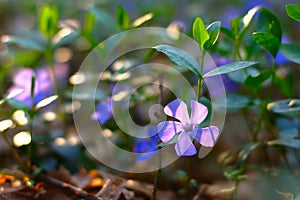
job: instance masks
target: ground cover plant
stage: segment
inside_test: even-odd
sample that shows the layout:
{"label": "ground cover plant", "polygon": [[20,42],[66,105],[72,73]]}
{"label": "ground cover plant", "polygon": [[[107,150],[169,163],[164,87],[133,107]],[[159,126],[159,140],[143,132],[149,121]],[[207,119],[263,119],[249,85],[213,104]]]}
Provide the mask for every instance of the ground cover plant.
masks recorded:
{"label": "ground cover plant", "polygon": [[107,1],[99,2],[89,1],[85,3],[76,0],[61,2],[39,2],[4,1],[1,9],[1,19],[0,68],[1,93],[0,104],[0,156],[0,200],[17,199],[195,199],[300,199],[299,154],[300,145],[299,132],[300,106],[299,87],[300,42],[298,36],[300,29],[300,5],[295,1],[282,2],[260,1],[229,1],[220,6],[214,1],[161,2]]}

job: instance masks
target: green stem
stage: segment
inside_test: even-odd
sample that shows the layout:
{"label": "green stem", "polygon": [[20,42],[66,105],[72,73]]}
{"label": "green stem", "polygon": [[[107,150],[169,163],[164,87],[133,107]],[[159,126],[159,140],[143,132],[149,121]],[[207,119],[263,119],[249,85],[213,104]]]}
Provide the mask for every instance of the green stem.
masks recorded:
{"label": "green stem", "polygon": [[198,80],[198,84],[197,88],[198,86],[197,96],[197,100],[199,103],[201,95],[201,91],[203,80],[203,78],[199,78]]}
{"label": "green stem", "polygon": [[[203,81],[204,80],[203,77],[199,77],[201,78],[198,78],[197,91],[197,99],[198,103],[200,101],[201,93],[201,92]],[[205,52],[203,48],[202,50],[200,46],[201,51],[200,60],[200,73],[202,76],[204,66]]]}
{"label": "green stem", "polygon": [[18,163],[21,168],[22,169],[26,172],[29,172],[27,167],[23,162],[20,156],[13,146],[12,145],[5,134],[5,133],[0,134],[2,135],[5,141],[9,147],[14,157]]}

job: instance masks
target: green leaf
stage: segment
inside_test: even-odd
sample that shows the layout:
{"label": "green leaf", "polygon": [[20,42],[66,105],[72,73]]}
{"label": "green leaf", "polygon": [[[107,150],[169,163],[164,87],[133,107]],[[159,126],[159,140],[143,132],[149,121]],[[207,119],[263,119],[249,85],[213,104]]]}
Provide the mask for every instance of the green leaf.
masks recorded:
{"label": "green leaf", "polygon": [[38,22],[39,29],[44,36],[49,39],[53,37],[57,32],[58,31],[59,19],[59,14],[57,9],[48,5],[43,5],[45,6],[42,6],[39,17],[39,21]]}
{"label": "green leaf", "polygon": [[249,67],[253,66],[258,64],[258,62],[252,61],[236,61],[238,62],[234,62],[224,65],[223,65],[212,70],[208,72],[204,75],[203,74],[203,78],[205,78],[218,75],[224,74],[232,72]]}
{"label": "green leaf", "polygon": [[118,23],[118,28],[121,30],[125,30],[129,28],[130,26],[130,18],[128,14],[125,9],[121,6],[118,6],[116,11],[116,15]]}
{"label": "green leaf", "polygon": [[288,4],[287,6],[286,4],[286,9],[288,16],[295,20],[300,21],[300,5],[292,4]]}
{"label": "green leaf", "polygon": [[28,113],[29,109],[26,104],[22,101],[18,100],[14,98],[12,98],[8,100],[8,103],[14,107],[14,108],[19,109],[25,111],[27,111]]}
{"label": "green leaf", "polygon": [[197,17],[194,22],[193,25],[193,38],[197,41],[200,46],[201,47],[203,48],[206,41],[208,41],[210,37],[208,31],[206,29],[205,25],[203,21],[200,17]]}
{"label": "green leaf", "polygon": [[262,144],[259,142],[251,142],[244,146],[244,148],[239,152],[237,160],[237,168],[243,167],[242,166],[244,163],[245,165],[245,162],[251,154],[253,150],[254,150],[260,146]]}
{"label": "green leaf", "polygon": [[81,88],[83,89],[70,90],[66,91],[65,95],[69,98],[73,98],[75,100],[105,100],[108,96],[108,94],[103,91],[99,89],[95,90],[96,89],[87,89]]}
{"label": "green leaf", "polygon": [[258,17],[258,32],[266,32],[272,34],[279,39],[280,42],[281,40],[282,32],[279,20],[277,18],[272,12],[265,8],[261,8],[260,11],[260,13]]}
{"label": "green leaf", "polygon": [[172,46],[168,45],[160,45],[153,47],[153,48],[160,52],[164,53],[173,63],[179,66],[184,67],[188,69],[198,76],[198,78],[201,78],[200,67],[198,63],[195,58],[186,52],[182,50]]}
{"label": "green leaf", "polygon": [[281,100],[272,102],[267,105],[267,109],[275,113],[281,114],[289,116],[296,117],[300,115],[300,100],[298,99],[284,99],[286,100]]}
{"label": "green leaf", "polygon": [[232,31],[227,28],[223,27],[221,27],[220,31],[224,34],[233,39],[234,39],[235,36],[234,35]]}
{"label": "green leaf", "polygon": [[117,29],[118,25],[116,21],[110,14],[103,10],[92,6],[87,9],[95,16],[96,20],[97,20],[109,28],[113,31],[117,31]]}
{"label": "green leaf", "polygon": [[282,44],[279,50],[280,53],[285,57],[293,62],[300,64],[300,47],[299,45],[291,44]]}
{"label": "green leaf", "polygon": [[239,35],[239,34],[243,27],[243,22],[241,17],[236,17],[238,18],[231,19],[230,22],[230,26],[232,31],[235,36]]}
{"label": "green leaf", "polygon": [[7,36],[7,40],[4,42],[7,44],[18,45],[20,47],[37,51],[41,52],[44,51],[45,48],[44,45],[38,42],[27,38],[23,38],[15,36]]}
{"label": "green leaf", "polygon": [[280,41],[277,37],[270,33],[264,32],[256,32],[252,35],[257,44],[258,44],[264,48],[266,50],[271,53],[273,57],[276,57],[276,55],[279,49],[280,45]]}
{"label": "green leaf", "polygon": [[220,31],[221,27],[221,22],[219,21],[215,21],[217,22],[214,22],[207,27],[207,31],[209,35],[209,39],[204,43],[204,49],[207,50],[211,48],[216,42],[219,36]]}
{"label": "green leaf", "polygon": [[267,143],[268,146],[281,146],[297,149],[299,150],[300,148],[300,141],[299,139],[289,138],[287,139],[280,139],[269,141]]}
{"label": "green leaf", "polygon": [[177,142],[179,135],[180,134],[175,134],[175,136],[168,142],[162,142],[157,145],[157,148],[162,148],[166,146],[168,146],[172,144],[175,144]]}
{"label": "green leaf", "polygon": [[246,79],[244,84],[249,87],[255,90],[258,90],[263,82],[264,82],[271,77],[271,76],[273,72],[271,70],[267,70],[265,71],[264,71],[253,77],[254,76],[248,76],[247,79]]}
{"label": "green leaf", "polygon": [[[228,93],[226,96],[226,109],[229,110],[236,110],[248,107],[254,105],[255,103],[254,99],[253,99],[248,96],[239,94],[232,93]],[[217,99],[216,104],[219,108],[225,108],[223,104],[223,101],[218,101]]]}
{"label": "green leaf", "polygon": [[22,93],[23,93],[23,89],[19,89],[11,92],[2,99],[0,101],[0,106],[14,97]]}
{"label": "green leaf", "polygon": [[284,95],[289,98],[292,98],[294,95],[295,86],[295,82],[293,74],[290,73],[281,75],[280,73],[276,73],[274,77],[274,82],[276,85],[278,90]]}
{"label": "green leaf", "polygon": [[57,95],[53,95],[53,96],[48,97],[38,102],[36,106],[35,105],[35,110],[37,110],[46,106],[50,104],[55,101],[58,97]]}

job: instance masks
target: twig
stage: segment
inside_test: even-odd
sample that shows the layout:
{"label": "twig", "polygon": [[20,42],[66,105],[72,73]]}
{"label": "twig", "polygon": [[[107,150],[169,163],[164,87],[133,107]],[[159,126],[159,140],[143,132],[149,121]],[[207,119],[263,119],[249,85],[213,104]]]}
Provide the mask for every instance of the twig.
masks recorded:
{"label": "twig", "polygon": [[65,189],[66,189],[71,192],[75,195],[83,199],[88,200],[104,200],[103,198],[95,196],[96,195],[90,194],[80,188],[74,186],[70,184],[66,183],[54,178],[43,174],[39,174],[36,178],[37,180],[42,181],[49,184]]}

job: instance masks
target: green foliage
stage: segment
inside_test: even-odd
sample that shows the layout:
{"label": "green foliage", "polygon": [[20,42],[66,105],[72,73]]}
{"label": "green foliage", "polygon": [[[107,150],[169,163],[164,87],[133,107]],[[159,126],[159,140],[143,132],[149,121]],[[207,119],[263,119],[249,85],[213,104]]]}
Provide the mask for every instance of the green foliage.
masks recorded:
{"label": "green foliage", "polygon": [[294,4],[288,4],[287,6],[286,4],[286,9],[288,16],[295,20],[300,21],[300,5]]}
{"label": "green foliage", "polygon": [[205,44],[210,38],[210,36],[207,30],[206,29],[205,25],[203,21],[200,17],[197,17],[194,22],[193,25],[193,37],[198,43],[201,48],[203,48]]}
{"label": "green foliage", "polygon": [[290,60],[296,63],[300,64],[300,46],[295,44],[282,44],[279,51],[280,51],[280,53]]}
{"label": "green foliage", "polygon": [[271,11],[265,8],[261,8],[260,11],[258,18],[258,31],[260,32],[264,32],[269,33],[273,35],[278,38],[279,41],[281,41],[282,32],[279,20],[278,19]]}
{"label": "green foliage", "polygon": [[45,5],[41,7],[39,17],[39,21],[38,26],[39,24],[39,29],[44,36],[48,39],[52,38],[57,32],[58,31],[59,15],[57,8],[53,6],[47,5]]}
{"label": "green foliage", "polygon": [[258,64],[258,62],[252,61],[236,61],[238,62],[234,62],[227,64],[223,65],[212,70],[203,75],[204,78],[210,77],[218,75],[225,74],[239,70],[250,67],[254,66]]}
{"label": "green foliage", "polygon": [[254,40],[266,50],[271,53],[273,57],[275,57],[279,49],[280,45],[280,41],[277,37],[270,33],[266,32],[256,32],[252,34],[254,35],[253,36]]}
{"label": "green foliage", "polygon": [[120,6],[119,5],[116,11],[116,13],[118,24],[119,31],[120,30],[125,30],[129,28],[130,26],[130,18],[128,14],[124,8]]}
{"label": "green foliage", "polygon": [[204,44],[203,48],[206,50],[210,49],[217,41],[217,39],[218,39],[221,27],[221,22],[219,21],[215,21],[217,22],[214,22],[207,27],[207,31],[209,36],[209,38]]}
{"label": "green foliage", "polygon": [[200,78],[201,77],[200,70],[199,72],[200,67],[198,63],[194,57],[182,50],[175,47],[173,47],[169,45],[159,45],[155,47],[153,47],[153,48],[158,51],[163,53],[175,64],[179,66],[187,68]]}

